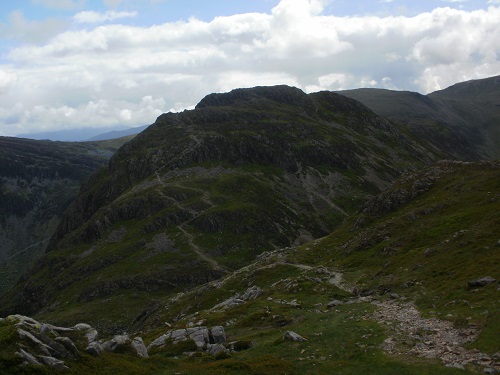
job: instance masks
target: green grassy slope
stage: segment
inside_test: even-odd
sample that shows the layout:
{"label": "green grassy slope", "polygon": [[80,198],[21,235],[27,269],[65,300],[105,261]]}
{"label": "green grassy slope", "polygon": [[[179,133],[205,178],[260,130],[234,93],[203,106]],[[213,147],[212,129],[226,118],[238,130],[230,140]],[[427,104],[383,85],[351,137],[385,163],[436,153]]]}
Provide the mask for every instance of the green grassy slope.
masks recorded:
{"label": "green grassy slope", "polygon": [[[440,162],[414,173],[405,175],[386,191],[372,199],[329,235],[306,244],[267,252],[247,266],[220,279],[178,294],[171,298],[162,295],[128,331],[142,335],[147,345],[166,331],[196,325],[225,327],[227,339],[237,350],[229,354],[214,356],[202,352],[189,356],[183,352],[194,350],[188,342],[149,350],[150,359],[140,359],[130,353],[105,353],[98,359],[86,354],[78,361],[65,361],[74,373],[108,373],[136,374],[145,373],[226,374],[367,374],[474,374],[492,366],[490,357],[500,350],[498,282],[475,288],[466,288],[467,282],[486,276],[499,279],[500,248],[498,243],[500,198],[500,164],[496,162],[467,163],[457,162]],[[8,354],[15,349],[12,328],[4,322],[0,326],[0,342],[5,349],[0,365],[13,369],[19,361]],[[262,288],[262,294],[233,307],[216,307],[231,297],[241,297],[248,287]],[[380,311],[395,307],[402,323],[395,318],[381,318]],[[285,332],[292,330],[308,341],[296,342],[283,339]],[[454,354],[459,362],[444,362],[450,365],[461,365],[459,359],[467,362],[462,369],[447,367],[441,361]],[[425,348],[431,350],[434,346],[451,347],[433,356],[417,351]],[[472,339],[464,343],[452,342],[468,334],[473,331]],[[416,307],[422,318],[403,316]],[[450,338],[442,330],[460,334]],[[410,330],[403,327],[424,321]],[[327,306],[331,300],[340,301],[334,306]],[[51,313],[42,316],[50,320]]]}
{"label": "green grassy slope", "polygon": [[[466,288],[467,282],[487,275],[499,279],[500,246],[498,242],[500,197],[500,165],[496,162],[473,164],[443,162],[401,179],[390,189],[367,204],[363,211],[351,217],[330,235],[299,247],[280,250],[263,256],[249,266],[223,279],[162,302],[141,328],[150,341],[161,334],[163,322],[169,322],[180,328],[191,322],[201,321],[207,325],[225,325],[229,341],[242,341],[255,343],[250,349],[233,354],[231,359],[213,363],[177,361],[175,369],[193,373],[215,370],[235,373],[243,367],[243,373],[258,373],[258,363],[275,363],[277,371],[291,373],[388,374],[455,373],[482,372],[482,366],[472,361],[463,371],[445,367],[435,358],[427,359],[411,354],[410,350],[432,339],[432,328],[421,327],[415,333],[406,332],[391,356],[381,348],[393,332],[392,324],[380,324],[374,316],[379,304],[415,305],[424,318],[451,322],[451,329],[480,332],[470,343],[464,344],[465,350],[478,351],[492,355],[500,350],[498,282],[479,288]],[[212,308],[217,304],[238,293],[242,294],[250,285],[263,288],[263,296],[226,310]],[[308,339],[306,343],[294,343],[282,339],[284,331],[293,330]],[[326,306],[333,299],[345,302],[333,308]],[[396,293],[399,302],[390,302]],[[163,358],[160,350],[154,358]]]}

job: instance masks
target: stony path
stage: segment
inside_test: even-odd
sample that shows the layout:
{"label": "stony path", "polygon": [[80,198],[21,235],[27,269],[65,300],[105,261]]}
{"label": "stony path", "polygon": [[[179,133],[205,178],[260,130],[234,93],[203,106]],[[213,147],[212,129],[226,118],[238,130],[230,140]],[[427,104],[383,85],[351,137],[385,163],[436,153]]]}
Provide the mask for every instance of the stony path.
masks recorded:
{"label": "stony path", "polygon": [[371,301],[378,308],[372,317],[380,323],[389,328],[389,336],[384,342],[383,347],[387,352],[397,354],[411,354],[426,358],[439,358],[446,366],[462,368],[470,363],[493,373],[500,370],[500,362],[487,355],[476,350],[470,350],[463,348],[465,344],[474,340],[477,336],[477,331],[471,328],[463,329],[454,328],[451,322],[434,318],[423,318],[412,303],[403,303],[391,301]]}
{"label": "stony path", "polygon": [[219,271],[228,272],[228,270],[223,266],[217,262],[217,261],[203,253],[199,247],[194,243],[194,239],[192,235],[184,229],[182,225],[177,226],[177,228],[185,235],[187,239],[191,249],[202,259],[211,264],[214,269]]}

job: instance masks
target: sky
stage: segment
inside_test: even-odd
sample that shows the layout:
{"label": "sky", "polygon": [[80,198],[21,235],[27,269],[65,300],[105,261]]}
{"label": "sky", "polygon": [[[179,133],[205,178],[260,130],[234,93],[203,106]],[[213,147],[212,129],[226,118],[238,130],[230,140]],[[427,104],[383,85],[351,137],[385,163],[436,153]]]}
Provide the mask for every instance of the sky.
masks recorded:
{"label": "sky", "polygon": [[370,87],[416,91],[424,94],[445,88],[457,82],[500,75],[500,0],[145,0],[0,0],[0,135],[5,136],[89,127],[107,129],[116,125],[135,126],[151,124],[161,113],[191,109],[206,95],[213,92],[226,92],[235,88],[284,84],[298,87],[306,92]]}

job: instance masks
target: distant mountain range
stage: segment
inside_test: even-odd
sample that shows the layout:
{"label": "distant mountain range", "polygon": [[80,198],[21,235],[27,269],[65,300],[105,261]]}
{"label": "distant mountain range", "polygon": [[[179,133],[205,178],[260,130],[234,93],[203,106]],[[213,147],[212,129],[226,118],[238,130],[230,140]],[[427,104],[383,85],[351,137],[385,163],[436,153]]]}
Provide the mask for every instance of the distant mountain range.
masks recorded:
{"label": "distant mountain range", "polygon": [[16,137],[37,140],[48,140],[55,141],[76,142],[93,141],[114,139],[137,134],[139,133],[147,127],[148,126],[130,127],[123,127],[125,126],[109,128],[109,131],[103,133],[103,129],[99,128],[88,128],[70,129],[44,132],[20,134]]}

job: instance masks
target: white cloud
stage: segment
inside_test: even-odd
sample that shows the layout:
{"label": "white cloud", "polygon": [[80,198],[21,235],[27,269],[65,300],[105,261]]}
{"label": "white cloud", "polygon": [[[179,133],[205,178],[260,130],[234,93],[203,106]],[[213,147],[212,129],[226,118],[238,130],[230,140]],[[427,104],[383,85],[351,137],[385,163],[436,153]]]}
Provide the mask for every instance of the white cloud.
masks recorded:
{"label": "white cloud", "polygon": [[28,43],[40,43],[45,42],[55,35],[56,35],[64,30],[68,23],[63,20],[55,18],[50,18],[39,21],[31,21],[26,19],[22,13],[18,11],[14,11],[9,14],[7,23],[3,24],[0,23],[0,37],[6,38]]}
{"label": "white cloud", "polygon": [[[251,13],[216,18],[209,23],[194,19],[145,27],[109,24],[78,29],[78,24],[38,45],[26,44],[12,49],[5,57],[9,65],[0,65],[0,134],[17,134],[41,129],[90,126],[137,125],[152,123],[161,112],[192,107],[206,94],[259,85],[289,84],[308,91],[349,89],[362,86],[417,90],[425,93],[448,86],[458,81],[500,74],[500,25],[500,7],[490,6],[487,10],[465,11],[448,8],[440,8],[411,17],[380,17],[370,16],[344,17],[326,16],[322,14],[326,2],[315,0],[282,0],[270,14]],[[95,13],[86,20],[103,20],[104,14]]]}
{"label": "white cloud", "polygon": [[17,74],[14,72],[1,69],[0,70],[0,95],[5,93],[16,83],[17,79]]}
{"label": "white cloud", "polygon": [[101,23],[118,19],[123,18],[132,18],[137,16],[137,12],[125,12],[107,11],[103,13],[92,11],[83,11],[76,14],[72,19],[77,23]]}

